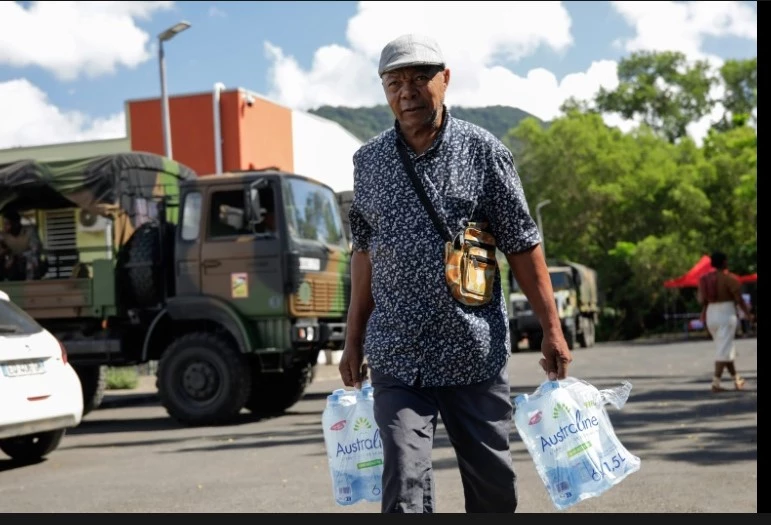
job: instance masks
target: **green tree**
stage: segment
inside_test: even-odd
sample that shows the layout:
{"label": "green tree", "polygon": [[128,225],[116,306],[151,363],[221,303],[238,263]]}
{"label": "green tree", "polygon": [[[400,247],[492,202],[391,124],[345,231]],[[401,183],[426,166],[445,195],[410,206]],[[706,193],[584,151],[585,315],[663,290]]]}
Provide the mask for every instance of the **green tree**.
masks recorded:
{"label": "green tree", "polygon": [[757,57],[745,60],[728,60],[721,66],[720,73],[726,91],[721,103],[725,108],[725,114],[717,125],[718,129],[725,130],[750,124],[757,124],[756,118],[752,115],[757,109]]}
{"label": "green tree", "polygon": [[638,119],[672,143],[685,136],[688,124],[695,122],[710,112],[714,104],[709,95],[711,87],[718,81],[709,71],[709,64],[705,61],[699,61],[689,65],[684,54],[677,52],[637,52],[619,62],[618,68],[619,86],[614,90],[600,89],[595,98],[596,107],[602,112],[617,113],[627,119]]}

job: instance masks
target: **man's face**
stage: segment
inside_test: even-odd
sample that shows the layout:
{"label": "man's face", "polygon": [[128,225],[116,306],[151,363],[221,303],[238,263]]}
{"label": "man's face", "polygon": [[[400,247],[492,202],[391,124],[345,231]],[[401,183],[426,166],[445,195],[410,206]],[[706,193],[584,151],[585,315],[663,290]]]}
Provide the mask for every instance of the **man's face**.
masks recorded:
{"label": "man's face", "polygon": [[403,127],[419,127],[423,125],[431,124],[436,113],[442,106],[451,71],[435,66],[401,68],[384,74],[382,78],[382,82],[388,103],[396,118]]}

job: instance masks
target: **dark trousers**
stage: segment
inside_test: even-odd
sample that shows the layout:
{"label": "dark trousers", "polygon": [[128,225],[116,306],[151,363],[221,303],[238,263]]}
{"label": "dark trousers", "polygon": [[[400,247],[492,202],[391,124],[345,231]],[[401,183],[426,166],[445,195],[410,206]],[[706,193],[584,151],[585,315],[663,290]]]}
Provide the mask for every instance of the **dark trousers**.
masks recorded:
{"label": "dark trousers", "polygon": [[512,408],[507,366],[493,379],[475,385],[450,387],[412,387],[392,377],[371,369],[371,378],[374,389],[374,415],[383,440],[384,464],[382,502],[382,513],[434,513],[434,480],[431,458],[435,429],[440,415],[456,454],[464,490],[466,513],[488,512],[509,513],[515,512],[517,505],[516,475],[513,469],[509,446],[509,436],[512,425]]}

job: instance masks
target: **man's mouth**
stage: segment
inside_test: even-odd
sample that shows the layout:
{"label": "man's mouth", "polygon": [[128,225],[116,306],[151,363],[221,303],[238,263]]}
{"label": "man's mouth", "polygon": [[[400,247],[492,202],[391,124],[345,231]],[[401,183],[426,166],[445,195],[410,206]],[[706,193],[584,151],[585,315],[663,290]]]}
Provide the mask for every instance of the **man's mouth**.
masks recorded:
{"label": "man's mouth", "polygon": [[414,107],[412,108],[407,108],[402,111],[405,113],[410,113],[418,111],[423,108],[419,107]]}

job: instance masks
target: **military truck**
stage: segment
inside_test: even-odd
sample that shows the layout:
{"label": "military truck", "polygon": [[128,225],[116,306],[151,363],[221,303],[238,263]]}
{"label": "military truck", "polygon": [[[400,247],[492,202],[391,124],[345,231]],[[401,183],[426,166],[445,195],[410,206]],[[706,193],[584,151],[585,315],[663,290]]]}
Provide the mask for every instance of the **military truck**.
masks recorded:
{"label": "military truck", "polygon": [[[595,343],[595,328],[599,320],[599,308],[597,277],[596,271],[584,265],[569,261],[550,261],[547,265],[554,293],[554,297],[564,336],[571,351],[577,343],[582,348],[592,347]],[[543,336],[540,324],[534,313],[530,304],[512,274],[509,283],[511,287],[510,296],[509,321],[513,349],[517,349],[519,342],[527,338],[529,350],[540,350]]]}
{"label": "military truck", "polygon": [[98,389],[99,367],[132,365],[158,361],[157,384],[160,400],[171,417],[192,426],[230,422],[243,408],[264,415],[282,412],[298,401],[311,381],[319,351],[343,348],[346,310],[350,294],[349,248],[335,194],[327,185],[303,176],[274,169],[200,176],[179,163],[152,154],[135,152],[57,163],[22,162],[0,168],[0,211],[15,209],[38,228],[48,257],[48,273],[40,279],[0,283],[0,289],[60,339],[84,382],[84,395]]}

